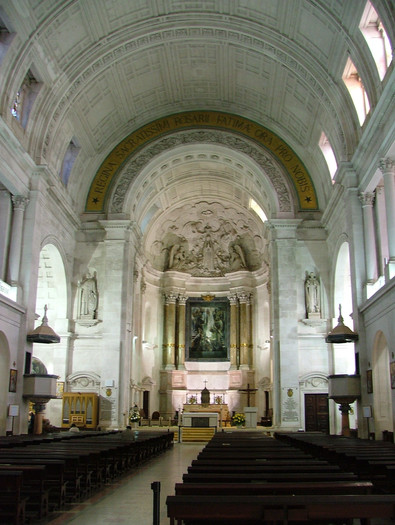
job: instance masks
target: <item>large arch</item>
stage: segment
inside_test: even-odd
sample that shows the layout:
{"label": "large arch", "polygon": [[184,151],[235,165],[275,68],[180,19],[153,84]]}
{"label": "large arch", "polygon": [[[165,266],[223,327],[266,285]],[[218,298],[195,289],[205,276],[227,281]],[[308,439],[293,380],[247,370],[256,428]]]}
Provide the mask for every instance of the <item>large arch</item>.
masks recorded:
{"label": "large arch", "polygon": [[[68,290],[64,263],[55,239],[47,239],[47,243],[42,248],[40,252],[37,288],[36,311],[39,316],[37,324],[41,324],[45,306],[46,305],[48,309],[47,317],[49,326],[57,333],[61,335],[67,333]],[[61,342],[57,344],[45,344],[33,343],[33,355],[42,361],[46,367],[49,374],[58,374],[60,381],[64,382],[68,363],[68,355],[67,342],[61,338]],[[61,400],[52,399],[46,406],[45,415],[55,426],[60,426],[61,420]]]}
{"label": "large arch", "polygon": [[[173,136],[178,132],[192,129],[207,130],[223,130],[252,141],[262,147],[273,156],[287,174],[298,196],[300,210],[307,211],[318,210],[318,200],[312,180],[301,160],[282,139],[266,128],[245,118],[235,115],[210,111],[195,111],[176,114],[159,119],[144,126],[128,136],[112,150],[100,167],[91,185],[87,199],[85,211],[99,213],[105,210],[111,185],[114,185],[120,169],[130,156],[150,142],[162,136]],[[166,147],[172,146],[172,140]]]}

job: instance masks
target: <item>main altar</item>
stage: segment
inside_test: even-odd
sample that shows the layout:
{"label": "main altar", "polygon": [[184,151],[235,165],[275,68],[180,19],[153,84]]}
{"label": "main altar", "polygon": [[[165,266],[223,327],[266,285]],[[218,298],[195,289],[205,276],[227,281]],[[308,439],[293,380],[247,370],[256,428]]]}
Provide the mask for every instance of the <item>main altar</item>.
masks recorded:
{"label": "main altar", "polygon": [[225,426],[230,422],[229,410],[227,404],[197,404],[185,403],[183,406],[183,413],[218,413],[219,425],[220,427]]}
{"label": "main altar", "polygon": [[197,403],[197,396],[191,396],[189,399],[189,403],[185,403],[183,406],[183,413],[191,413],[189,414],[198,413],[206,413],[204,414],[214,413],[218,414],[218,425],[221,427],[226,425],[228,421],[230,421],[228,406],[226,403],[223,403],[223,397],[217,396],[214,404],[210,403],[210,391],[205,387],[201,392],[201,404]]}

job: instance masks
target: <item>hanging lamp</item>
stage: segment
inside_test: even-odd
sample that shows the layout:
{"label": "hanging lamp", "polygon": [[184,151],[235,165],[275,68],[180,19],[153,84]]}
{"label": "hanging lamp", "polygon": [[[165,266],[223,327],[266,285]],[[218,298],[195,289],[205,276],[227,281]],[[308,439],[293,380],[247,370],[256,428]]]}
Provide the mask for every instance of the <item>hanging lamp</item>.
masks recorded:
{"label": "hanging lamp", "polygon": [[344,320],[341,314],[341,306],[339,303],[339,310],[338,325],[329,332],[325,339],[327,343],[345,343],[357,341],[359,337],[357,333],[353,332],[351,329],[344,325]]}
{"label": "hanging lamp", "polygon": [[56,334],[52,328],[48,324],[47,311],[48,309],[46,304],[44,307],[44,316],[42,320],[42,324],[38,327],[32,332],[27,335],[27,341],[34,343],[44,343],[48,344],[51,343],[60,343],[60,336]]}

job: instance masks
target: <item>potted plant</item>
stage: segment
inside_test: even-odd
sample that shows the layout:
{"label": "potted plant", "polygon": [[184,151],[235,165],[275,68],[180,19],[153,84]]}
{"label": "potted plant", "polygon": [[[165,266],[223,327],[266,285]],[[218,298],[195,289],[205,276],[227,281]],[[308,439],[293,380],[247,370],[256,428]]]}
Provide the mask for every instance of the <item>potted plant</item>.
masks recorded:
{"label": "potted plant", "polygon": [[129,417],[129,421],[133,427],[134,426],[139,422],[141,417],[140,414],[139,410],[137,406],[135,406],[130,409]]}
{"label": "potted plant", "polygon": [[232,424],[237,427],[241,428],[245,423],[245,415],[242,413],[235,413],[233,417],[232,415]]}

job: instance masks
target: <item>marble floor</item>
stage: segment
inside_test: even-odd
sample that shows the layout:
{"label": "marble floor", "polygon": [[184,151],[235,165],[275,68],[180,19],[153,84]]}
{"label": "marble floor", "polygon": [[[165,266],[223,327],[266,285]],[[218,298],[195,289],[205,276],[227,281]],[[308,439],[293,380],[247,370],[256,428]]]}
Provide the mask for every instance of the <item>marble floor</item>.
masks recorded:
{"label": "marble floor", "polygon": [[46,524],[55,525],[71,524],[76,525],[107,525],[111,524],[146,525],[153,525],[153,491],[150,485],[154,482],[160,482],[160,525],[169,525],[166,508],[166,496],[174,494],[175,482],[182,482],[182,475],[186,472],[188,467],[205,445],[205,443],[175,443],[172,449],[144,464],[132,473],[125,476],[83,502],[73,506],[66,511],[56,515],[52,514],[50,519],[34,523],[34,525],[42,525]]}

